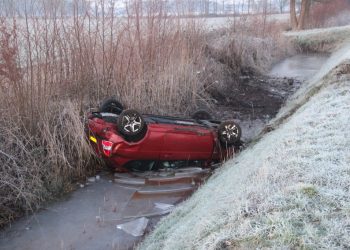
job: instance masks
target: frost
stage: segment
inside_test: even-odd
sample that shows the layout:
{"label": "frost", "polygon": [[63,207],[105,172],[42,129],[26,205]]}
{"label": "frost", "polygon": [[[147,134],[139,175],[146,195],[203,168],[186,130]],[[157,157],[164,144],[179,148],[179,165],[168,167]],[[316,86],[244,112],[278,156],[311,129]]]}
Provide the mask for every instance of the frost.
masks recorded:
{"label": "frost", "polygon": [[88,182],[95,182],[96,180],[96,178],[94,177],[90,177],[89,179],[88,177]]}
{"label": "frost", "polygon": [[174,209],[174,205],[170,204],[160,203],[154,203],[154,204],[157,209],[164,210],[170,210],[170,211]]}
{"label": "frost", "polygon": [[302,31],[288,32],[285,33],[286,36],[295,36],[304,37],[308,37],[312,35],[318,35],[325,36],[326,33],[326,36],[330,34],[334,34],[335,32],[340,33],[348,32],[350,29],[350,25],[346,26],[333,27],[324,29],[325,28],[306,30]]}
{"label": "frost", "polygon": [[144,217],[137,219],[126,223],[117,225],[117,229],[123,230],[124,231],[129,234],[130,234],[135,237],[138,237],[143,235],[146,228],[148,224],[149,219],[148,219]]}
{"label": "frost", "polygon": [[319,89],[329,84],[333,83],[334,74],[331,74],[332,70],[333,70],[338,66],[350,59],[350,43],[349,43],[334,53],[332,55],[328,60],[322,67],[318,73],[295,93],[288,101],[287,105],[281,109],[279,113],[276,118],[271,121],[271,125],[274,125],[274,123],[280,123],[279,119],[283,119],[292,113],[296,109],[302,105],[307,102],[310,97],[319,91]]}
{"label": "frost", "polygon": [[349,74],[337,75],[336,70],[350,59],[350,45],[333,54],[333,55],[317,76],[308,82],[289,102],[274,121],[275,130],[262,137],[260,141],[243,152],[236,158],[228,162],[220,169],[188,200],[176,208],[168,217],[161,221],[153,233],[140,245],[138,249],[218,249],[228,246],[245,249],[260,248],[311,248],[315,249],[348,248],[350,244],[349,230],[350,220],[349,216],[350,200],[349,184],[350,170],[350,84]]}

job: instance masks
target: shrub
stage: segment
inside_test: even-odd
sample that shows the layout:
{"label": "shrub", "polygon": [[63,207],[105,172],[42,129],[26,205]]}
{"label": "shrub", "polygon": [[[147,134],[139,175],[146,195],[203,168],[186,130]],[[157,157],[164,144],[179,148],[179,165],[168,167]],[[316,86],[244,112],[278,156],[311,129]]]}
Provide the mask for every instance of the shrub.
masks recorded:
{"label": "shrub", "polygon": [[350,2],[346,0],[332,0],[334,1],[315,2],[312,7],[310,21],[310,27],[317,28],[327,26],[335,26],[347,24],[350,24],[349,18],[345,19],[346,14],[350,11]]}

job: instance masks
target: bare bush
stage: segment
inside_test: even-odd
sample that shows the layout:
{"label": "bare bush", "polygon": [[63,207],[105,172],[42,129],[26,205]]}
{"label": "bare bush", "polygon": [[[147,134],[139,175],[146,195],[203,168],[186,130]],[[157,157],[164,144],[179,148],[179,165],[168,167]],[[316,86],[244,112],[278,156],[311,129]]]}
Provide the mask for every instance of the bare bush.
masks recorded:
{"label": "bare bush", "polygon": [[[0,105],[1,109],[0,132],[0,157],[4,163],[0,171],[1,199],[0,208],[2,225],[25,211],[29,211],[38,207],[46,200],[69,188],[69,183],[75,178],[83,178],[87,172],[92,171],[98,167],[91,159],[91,153],[84,136],[84,114],[90,107],[94,107],[103,99],[110,96],[115,96],[128,107],[132,107],[144,112],[151,112],[161,114],[185,114],[190,112],[201,102],[211,102],[206,88],[213,83],[210,81],[224,74],[237,74],[245,67],[261,67],[268,58],[275,45],[270,34],[277,34],[272,25],[264,23],[264,29],[257,34],[244,31],[249,26],[236,23],[239,28],[227,34],[236,37],[234,41],[230,40],[219,49],[223,51],[218,57],[208,54],[207,38],[201,24],[191,19],[181,19],[167,16],[161,1],[155,1],[145,10],[134,0],[127,7],[128,17],[118,17],[112,8],[104,8],[105,0],[100,0],[100,8],[92,9],[81,6],[81,1],[74,1],[67,17],[67,10],[58,6],[51,8],[40,1],[26,1],[27,12],[21,12],[19,16],[12,19],[2,19],[0,23]],[[230,62],[221,59],[229,58],[237,65],[230,68]],[[213,69],[213,76],[206,76],[209,68]],[[39,17],[34,13],[42,13]]]}
{"label": "bare bush", "polygon": [[337,26],[350,24],[349,19],[347,14],[350,12],[350,5],[349,1],[343,0],[334,0],[332,1],[317,2],[313,4],[310,17],[310,27],[314,28],[327,27]]}
{"label": "bare bush", "polygon": [[219,32],[215,31],[208,34],[208,46],[205,50],[209,61],[206,65],[206,73],[203,78],[207,91],[211,93],[216,99],[221,98],[225,98],[226,93],[230,93],[237,85],[242,83],[241,76],[246,75],[265,73],[272,65],[287,55],[291,53],[290,49],[292,47],[282,34],[282,31],[286,29],[286,24],[279,22],[265,20],[267,19],[262,15],[256,16],[241,17],[231,21],[230,25]]}
{"label": "bare bush", "polygon": [[165,113],[184,113],[200,99],[204,97],[201,91],[201,83],[194,73],[202,64],[204,41],[202,37],[202,31],[196,23],[191,21],[180,21],[162,14],[162,5],[156,3],[146,17],[137,6],[137,1],[128,7],[129,14],[127,18],[116,17],[112,10],[86,10],[82,12],[78,1],[74,1],[72,8],[73,17],[67,18],[63,11],[48,9],[46,5],[29,1],[27,7],[37,10],[44,15],[39,17],[25,12],[22,18],[4,19],[0,20],[0,105],[1,109],[0,132],[0,159],[2,163],[0,171],[0,227],[24,212],[38,208],[43,202],[69,189],[71,181],[76,178],[83,178],[88,172],[96,169],[97,164],[92,164],[90,148],[84,137],[84,113],[104,98],[115,94],[127,106],[137,108],[144,112]]}
{"label": "bare bush", "polygon": [[16,114],[6,114],[1,117],[5,119],[0,124],[0,160],[2,164],[0,171],[1,178],[0,179],[0,226],[26,211],[38,208],[43,201],[52,199],[52,194],[57,195],[64,193],[70,189],[69,185],[73,178],[80,178],[93,170],[92,166],[89,162],[92,154],[89,146],[84,139],[84,130],[83,122],[80,118],[78,106],[69,101],[50,105],[50,112],[40,113],[41,117],[37,119],[36,133],[31,132],[22,124],[17,122],[22,119],[12,120]]}
{"label": "bare bush", "polygon": [[237,21],[233,21],[231,25],[220,38],[215,38],[215,42],[212,43],[212,47],[219,57],[224,62],[230,65],[235,72],[240,72],[246,69],[250,69],[256,72],[264,72],[275,62],[287,54],[289,47],[281,33],[285,28],[285,24],[265,20],[264,16],[253,16],[248,18],[242,18]]}
{"label": "bare bush", "polygon": [[350,9],[346,10],[344,10],[339,13],[338,15],[331,17],[326,21],[324,26],[328,27],[332,27],[341,26],[350,25]]}

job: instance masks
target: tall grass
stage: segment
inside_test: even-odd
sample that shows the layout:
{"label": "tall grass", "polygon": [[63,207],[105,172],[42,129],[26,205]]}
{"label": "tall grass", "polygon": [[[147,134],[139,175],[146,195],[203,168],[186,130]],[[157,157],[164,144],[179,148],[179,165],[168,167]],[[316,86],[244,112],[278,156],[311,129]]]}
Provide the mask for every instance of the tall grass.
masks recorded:
{"label": "tall grass", "polygon": [[[172,114],[187,113],[195,108],[198,102],[203,100],[208,101],[207,86],[211,86],[225,71],[222,66],[230,64],[221,57],[234,59],[238,67],[248,67],[251,62],[242,58],[249,53],[252,46],[240,39],[240,46],[222,45],[223,55],[212,58],[206,45],[208,37],[202,29],[203,25],[191,19],[181,19],[167,16],[160,1],[154,1],[147,11],[143,10],[138,1],[131,1],[127,8],[128,16],[121,18],[116,16],[113,9],[104,9],[104,0],[100,0],[102,8],[93,10],[82,8],[81,1],[76,0],[72,6],[71,16],[67,17],[65,11],[58,6],[48,6],[39,1],[26,1],[26,12],[19,17],[0,20],[0,173],[0,227],[25,212],[35,210],[45,201],[69,189],[72,179],[81,178],[100,167],[91,156],[90,148],[84,137],[84,126],[86,110],[95,106],[103,99],[110,96],[115,96],[127,107],[160,114]],[[246,37],[246,33],[238,36],[236,30],[232,36]],[[43,13],[41,16],[28,13]],[[228,72],[235,68],[230,66]]]}
{"label": "tall grass", "polygon": [[67,18],[59,9],[46,11],[46,7],[35,2],[28,4],[28,8],[40,8],[44,15],[39,17],[25,13],[24,18],[0,19],[0,105],[1,109],[0,118],[0,227],[24,212],[38,208],[42,202],[65,191],[74,178],[83,178],[89,171],[93,171],[97,166],[91,158],[90,148],[84,138],[84,114],[88,108],[96,106],[103,98],[114,95],[128,107],[137,108],[145,112],[168,113],[185,112],[189,105],[194,105],[198,99],[202,98],[200,94],[201,85],[192,72],[202,65],[203,42],[201,29],[193,22],[181,22],[162,13],[162,6],[157,3],[147,16],[141,16],[141,11],[136,2],[128,6],[129,16],[125,18],[117,18],[111,10],[78,12],[80,3],[76,1],[72,8],[73,17]]}

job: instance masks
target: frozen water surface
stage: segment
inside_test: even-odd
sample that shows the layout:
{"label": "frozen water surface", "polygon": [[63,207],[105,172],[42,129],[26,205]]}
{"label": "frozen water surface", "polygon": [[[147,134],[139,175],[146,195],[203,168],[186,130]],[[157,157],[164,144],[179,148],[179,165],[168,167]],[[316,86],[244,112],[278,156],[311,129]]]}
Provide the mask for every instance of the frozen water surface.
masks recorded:
{"label": "frozen water surface", "polygon": [[[6,250],[25,249],[29,250],[48,249],[82,249],[86,250],[105,249],[131,249],[141,240],[144,233],[152,229],[158,221],[160,216],[170,213],[176,205],[187,197],[194,190],[194,186],[188,184],[172,183],[163,185],[157,184],[147,184],[148,178],[156,177],[161,180],[160,173],[154,172],[138,173],[138,178],[135,178],[136,174],[118,174],[114,176],[110,173],[105,172],[95,177],[88,178],[86,182],[77,184],[77,190],[73,192],[63,200],[54,203],[34,214],[18,220],[10,227],[0,233],[0,250]],[[195,176],[197,168],[191,168],[178,173],[193,171]]]}
{"label": "frozen water surface", "polygon": [[270,76],[279,77],[297,78],[299,80],[303,81],[311,79],[321,68],[329,58],[329,55],[325,54],[300,54],[292,57],[288,58],[277,64],[273,67],[269,74]]}

